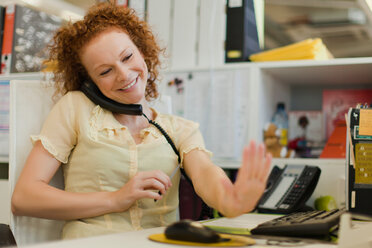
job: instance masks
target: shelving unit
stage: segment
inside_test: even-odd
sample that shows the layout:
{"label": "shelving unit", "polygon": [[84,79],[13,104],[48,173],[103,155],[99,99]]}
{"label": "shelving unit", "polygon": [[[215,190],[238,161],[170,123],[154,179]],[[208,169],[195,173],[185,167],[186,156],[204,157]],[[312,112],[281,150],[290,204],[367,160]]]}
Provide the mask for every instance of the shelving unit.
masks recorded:
{"label": "shelving unit", "polygon": [[[322,111],[322,93],[324,89],[349,89],[354,88],[363,89],[372,88],[372,58],[346,58],[344,59],[335,59],[324,61],[314,61],[310,60],[296,61],[265,62],[257,63],[235,63],[227,64],[221,67],[211,68],[192,68],[169,72],[165,72],[167,81],[171,77],[179,77],[187,82],[188,75],[199,75],[203,73],[207,75],[215,73],[235,71],[245,72],[241,79],[248,85],[247,97],[249,112],[249,124],[247,128],[247,136],[246,141],[252,140],[263,141],[263,127],[269,122],[276,108],[277,102],[284,102],[286,106],[287,111],[294,110],[309,110]],[[222,159],[221,165],[223,168],[236,168],[240,164],[236,161]],[[303,159],[304,164],[308,162],[308,159]],[[316,163],[323,163],[319,158]],[[168,83],[163,82],[162,87]],[[217,164],[221,159],[217,159]],[[189,103],[184,102],[185,106]],[[302,160],[295,160],[299,162]]]}
{"label": "shelving unit", "polygon": [[[255,139],[262,142],[262,130],[265,124],[270,121],[272,115],[275,110],[277,101],[284,101],[289,110],[321,110],[321,94],[323,89],[372,88],[372,58],[348,58],[346,59],[335,59],[327,61],[289,61],[254,63],[236,63],[214,68],[185,68],[181,70],[164,72],[164,78],[159,88],[162,93],[166,91],[167,80],[175,76],[186,78],[191,74],[198,74],[229,73],[233,71],[243,72],[242,80],[248,84],[247,100],[249,104],[249,124],[247,128],[247,140]],[[316,197],[325,194],[336,195],[337,202],[342,205],[344,201],[344,173],[345,159],[274,159],[273,165],[297,164],[318,165],[323,171],[317,188],[310,202]],[[43,79],[45,74],[37,73],[0,76],[0,80],[25,79]],[[240,167],[240,161],[229,159],[214,159],[215,163],[226,169],[236,169]],[[5,156],[0,156],[0,163],[7,163],[9,159]],[[329,182],[338,186],[336,188],[328,189]],[[327,175],[333,174],[331,182]]]}
{"label": "shelving unit", "polygon": [[[280,101],[285,103],[288,110],[322,110],[322,91],[325,89],[349,89],[353,88],[363,89],[372,88],[372,58],[347,58],[343,59],[336,59],[325,61],[289,61],[253,63],[230,64],[217,68],[202,68],[179,71],[181,73],[206,72],[228,70],[241,70],[248,71],[248,76],[243,79],[249,86],[249,92],[247,92],[247,97],[250,104],[250,120],[248,130],[247,141],[251,139],[261,141],[263,140],[263,128],[266,123],[270,122],[272,115],[276,108],[276,103]],[[334,196],[339,207],[345,206],[345,159],[306,159],[296,158],[294,159],[274,159],[272,164],[282,167],[287,164],[315,165],[320,167],[322,171],[317,188],[307,204],[311,206],[317,197],[325,195],[330,195]],[[227,159],[215,159],[214,162],[224,168],[229,169],[234,169],[239,168],[240,162],[235,160]],[[336,187],[328,187],[333,184]]]}
{"label": "shelving unit", "polygon": [[263,106],[263,115],[256,114],[259,120],[258,125],[254,130],[262,126],[269,120],[275,110],[276,102],[280,101],[284,101],[290,110],[321,110],[322,94],[322,89],[367,88],[372,88],[372,73],[371,69],[372,63],[372,58],[357,58],[353,59],[337,59],[326,61],[301,61],[279,62],[261,63],[257,64],[259,72],[260,83],[258,85],[259,89],[257,93],[256,106]]}

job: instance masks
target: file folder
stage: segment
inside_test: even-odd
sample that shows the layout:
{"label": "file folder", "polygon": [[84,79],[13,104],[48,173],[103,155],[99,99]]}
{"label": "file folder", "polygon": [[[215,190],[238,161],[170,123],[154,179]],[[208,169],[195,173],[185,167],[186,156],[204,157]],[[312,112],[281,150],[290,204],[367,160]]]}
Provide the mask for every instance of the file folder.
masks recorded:
{"label": "file folder", "polygon": [[226,32],[225,55],[225,62],[235,62],[248,61],[251,54],[258,53],[260,50],[257,29],[254,6],[253,0],[227,0],[226,21]]}

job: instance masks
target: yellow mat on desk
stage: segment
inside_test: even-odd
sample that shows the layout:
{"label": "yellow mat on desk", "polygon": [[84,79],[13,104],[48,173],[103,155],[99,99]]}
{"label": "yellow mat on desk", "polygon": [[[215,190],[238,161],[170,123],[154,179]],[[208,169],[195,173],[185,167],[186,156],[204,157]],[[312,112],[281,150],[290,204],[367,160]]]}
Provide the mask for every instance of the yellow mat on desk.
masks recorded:
{"label": "yellow mat on desk", "polygon": [[176,240],[166,238],[165,234],[161,233],[159,234],[153,234],[149,236],[149,239],[153,241],[164,243],[180,245],[197,246],[219,247],[235,247],[251,245],[255,244],[255,241],[251,238],[242,236],[225,234],[218,234],[224,239],[229,239],[228,241],[224,241],[213,243],[206,243],[192,242]]}

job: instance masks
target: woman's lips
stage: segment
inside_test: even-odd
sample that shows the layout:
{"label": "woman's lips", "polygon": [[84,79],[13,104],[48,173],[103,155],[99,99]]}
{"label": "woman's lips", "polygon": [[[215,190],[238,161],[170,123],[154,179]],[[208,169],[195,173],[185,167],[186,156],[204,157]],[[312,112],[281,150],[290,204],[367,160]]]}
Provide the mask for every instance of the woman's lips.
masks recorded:
{"label": "woman's lips", "polygon": [[137,83],[138,77],[134,80],[132,80],[134,81],[124,87],[119,90],[121,90],[125,91],[129,89],[135,85]]}

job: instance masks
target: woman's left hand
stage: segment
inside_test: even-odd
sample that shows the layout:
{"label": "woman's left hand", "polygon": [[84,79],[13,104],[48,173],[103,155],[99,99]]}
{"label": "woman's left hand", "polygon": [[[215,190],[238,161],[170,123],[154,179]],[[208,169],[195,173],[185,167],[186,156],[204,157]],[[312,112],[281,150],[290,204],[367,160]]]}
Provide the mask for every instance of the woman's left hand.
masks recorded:
{"label": "woman's left hand", "polygon": [[224,191],[219,203],[219,210],[225,217],[233,217],[252,211],[260,199],[266,187],[266,183],[272,159],[271,154],[265,155],[265,148],[263,144],[258,145],[252,140],[248,146],[244,147],[242,159],[242,164],[237,175],[236,181],[233,184],[227,177],[222,179],[222,183]]}

